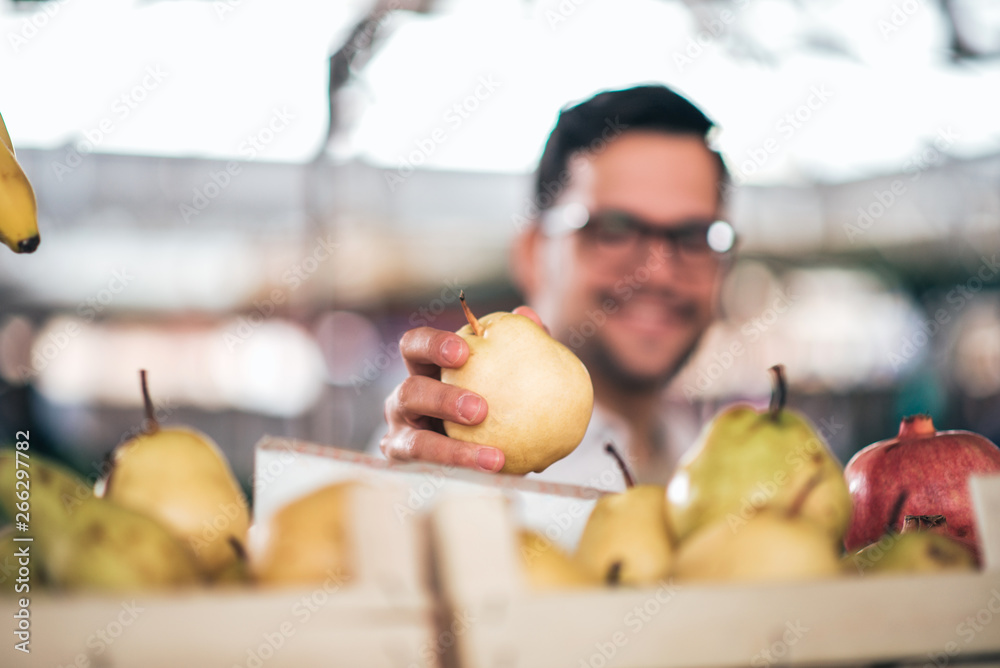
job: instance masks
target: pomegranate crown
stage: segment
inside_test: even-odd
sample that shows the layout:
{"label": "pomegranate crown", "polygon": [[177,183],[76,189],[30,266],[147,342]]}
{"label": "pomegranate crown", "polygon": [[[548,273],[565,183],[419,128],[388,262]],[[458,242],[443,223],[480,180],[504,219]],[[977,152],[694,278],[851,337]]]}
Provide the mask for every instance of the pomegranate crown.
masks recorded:
{"label": "pomegranate crown", "polygon": [[919,438],[935,434],[936,430],[930,415],[921,413],[907,416],[902,419],[898,436],[899,439],[912,438]]}

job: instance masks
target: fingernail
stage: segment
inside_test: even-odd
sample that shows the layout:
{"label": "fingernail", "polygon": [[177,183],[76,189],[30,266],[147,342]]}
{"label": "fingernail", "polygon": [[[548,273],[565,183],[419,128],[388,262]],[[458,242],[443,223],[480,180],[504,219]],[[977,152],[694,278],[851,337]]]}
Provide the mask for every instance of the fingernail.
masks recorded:
{"label": "fingernail", "polygon": [[458,412],[460,416],[470,424],[474,422],[482,412],[484,404],[483,400],[473,395],[463,395],[458,402]]}
{"label": "fingernail", "polygon": [[462,351],[462,346],[458,341],[452,340],[448,340],[442,347],[441,352],[446,362],[454,364],[460,358]]}
{"label": "fingernail", "polygon": [[477,465],[481,468],[490,471],[494,471],[498,469],[500,465],[500,453],[497,449],[491,448],[482,448],[478,450],[476,458]]}

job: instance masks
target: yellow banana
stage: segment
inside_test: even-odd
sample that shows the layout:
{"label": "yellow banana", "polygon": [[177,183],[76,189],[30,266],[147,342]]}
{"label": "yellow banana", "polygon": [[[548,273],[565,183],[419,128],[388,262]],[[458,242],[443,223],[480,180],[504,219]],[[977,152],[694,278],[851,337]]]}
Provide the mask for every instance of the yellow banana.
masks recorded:
{"label": "yellow banana", "polygon": [[36,201],[31,185],[15,157],[13,145],[1,115],[0,118],[0,194],[0,241],[17,253],[32,253],[38,246],[40,241],[37,225]]}
{"label": "yellow banana", "polygon": [[2,116],[0,116],[0,143],[2,143],[6,146],[13,152],[12,141],[6,128],[5,124],[2,119]]}

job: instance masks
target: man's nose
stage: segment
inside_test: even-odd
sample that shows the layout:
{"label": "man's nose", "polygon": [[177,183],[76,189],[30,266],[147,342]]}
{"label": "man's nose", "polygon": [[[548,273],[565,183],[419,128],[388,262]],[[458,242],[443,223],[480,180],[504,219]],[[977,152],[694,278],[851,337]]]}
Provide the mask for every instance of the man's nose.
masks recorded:
{"label": "man's nose", "polygon": [[649,273],[651,282],[662,281],[674,281],[682,269],[678,249],[674,240],[663,235],[655,235],[646,238],[639,266],[644,266]]}

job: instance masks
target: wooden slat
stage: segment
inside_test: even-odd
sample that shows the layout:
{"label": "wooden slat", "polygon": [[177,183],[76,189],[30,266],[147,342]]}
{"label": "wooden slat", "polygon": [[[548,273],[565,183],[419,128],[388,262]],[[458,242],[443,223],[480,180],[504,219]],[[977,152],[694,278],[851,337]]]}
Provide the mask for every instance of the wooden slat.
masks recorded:
{"label": "wooden slat", "polygon": [[[31,655],[14,651],[11,634],[0,651],[0,665],[53,666],[199,666],[296,667],[339,665],[366,668],[436,668],[442,652],[437,647],[436,608],[426,575],[429,570],[424,524],[420,517],[399,518],[394,510],[406,500],[408,487],[381,477],[377,485],[356,488],[349,510],[355,516],[351,524],[358,565],[355,579],[348,583],[331,581],[315,586],[288,588],[238,587],[118,596],[89,594],[58,596],[35,591],[31,593]],[[272,445],[271,458],[258,456],[257,463],[277,462],[269,472],[255,477],[255,521],[259,521],[258,501],[272,512],[280,505],[323,484],[352,477],[350,470],[323,469],[321,459],[307,453],[297,462],[281,439],[267,439]],[[0,618],[8,620],[3,629],[10,629],[17,602],[8,598],[0,600]],[[320,472],[318,476],[302,476],[303,468]]]}
{"label": "wooden slat", "polygon": [[982,560],[984,568],[994,571],[1000,571],[1000,475],[977,475],[969,477],[969,487],[975,513]]}
{"label": "wooden slat", "polygon": [[397,513],[410,516],[427,515],[441,495],[454,491],[475,491],[490,489],[510,499],[522,525],[544,530],[556,518],[560,518],[559,532],[553,538],[566,549],[574,547],[595,501],[605,492],[592,488],[541,481],[520,476],[488,474],[456,467],[412,462],[395,462],[357,452],[296,440],[265,437],[257,444],[254,515],[257,522],[264,520],[279,506],[317,487],[338,480],[355,479],[400,485],[405,495]]}
{"label": "wooden slat", "polygon": [[[596,592],[525,597],[508,601],[503,618],[474,628],[466,637],[466,668],[494,665],[501,656],[519,668],[605,663],[609,667],[733,666],[790,663],[850,664],[954,654],[966,657],[993,652],[1000,658],[1000,614],[990,612],[990,606],[1000,611],[1000,574],[869,578],[863,581],[819,581],[795,585],[692,587],[666,585],[632,592]],[[978,616],[991,622],[977,627],[966,620]]]}
{"label": "wooden slat", "polygon": [[[318,587],[289,590],[213,592],[209,593],[115,597],[91,595],[61,597],[33,596],[31,606],[32,624],[31,655],[24,657],[5,640],[0,662],[4,665],[56,666],[85,665],[88,658],[96,666],[222,666],[247,665],[254,655],[273,654],[262,664],[268,666],[328,666],[330,657],[338,657],[352,665],[378,667],[399,666],[398,658],[403,652],[415,666],[432,665],[419,662],[419,646],[429,644],[434,637],[429,610],[389,608],[362,591],[343,590],[327,592]],[[7,599],[0,606],[0,617],[9,621],[15,609]],[[393,656],[380,651],[384,647],[395,647]]]}
{"label": "wooden slat", "polygon": [[457,639],[462,668],[575,666],[639,667],[770,665],[781,663],[843,665],[909,659],[932,661],[932,656],[951,663],[991,654],[1000,661],[1000,571],[923,575],[848,576],[807,582],[758,585],[672,585],[617,590],[598,588],[546,593],[526,588],[512,541],[514,523],[504,503],[489,493],[475,497],[463,495],[441,500],[433,512],[433,536],[442,574],[442,590],[453,613],[474,620]]}

